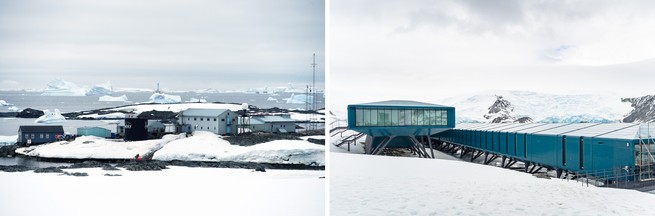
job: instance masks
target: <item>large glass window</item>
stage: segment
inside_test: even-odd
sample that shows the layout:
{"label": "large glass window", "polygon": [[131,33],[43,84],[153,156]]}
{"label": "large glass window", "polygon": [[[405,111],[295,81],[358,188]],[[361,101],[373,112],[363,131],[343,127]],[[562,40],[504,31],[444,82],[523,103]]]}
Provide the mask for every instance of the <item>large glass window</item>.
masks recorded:
{"label": "large glass window", "polygon": [[366,109],[364,109],[362,110],[363,116],[363,126],[370,126],[370,110]]}
{"label": "large glass window", "polygon": [[376,109],[371,109],[370,122],[369,126],[378,126],[378,110]]}
{"label": "large glass window", "polygon": [[357,112],[355,112],[356,120],[356,126],[363,126],[364,124],[363,120],[364,120],[363,114],[363,110],[358,108],[358,109],[354,110]]}
{"label": "large glass window", "polygon": [[399,110],[397,109],[392,109],[391,112],[391,117],[392,115],[391,120],[392,118],[391,122],[391,125],[394,126],[398,126],[399,124]]}

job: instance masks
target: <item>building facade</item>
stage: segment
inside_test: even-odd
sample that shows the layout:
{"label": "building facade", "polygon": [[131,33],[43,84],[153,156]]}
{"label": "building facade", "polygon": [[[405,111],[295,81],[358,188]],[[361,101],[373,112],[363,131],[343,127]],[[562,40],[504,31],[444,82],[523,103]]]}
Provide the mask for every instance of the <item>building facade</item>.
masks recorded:
{"label": "building facade", "polygon": [[280,133],[292,133],[296,131],[296,121],[288,115],[284,115],[282,116],[253,116],[250,120],[251,130],[254,132],[259,132]]}
{"label": "building facade", "polygon": [[238,114],[228,109],[210,109],[190,108],[179,113],[178,118],[178,122],[181,126],[181,132],[207,131],[222,135],[231,135],[237,133],[238,121]]}
{"label": "building facade", "polygon": [[17,143],[23,145],[29,145],[46,143],[53,142],[57,140],[57,136],[63,136],[64,134],[63,126],[59,125],[57,126],[20,126],[18,132],[18,136]]}
{"label": "building facade", "polygon": [[79,127],[81,128],[77,128],[77,135],[84,136],[93,136],[105,138],[110,138],[112,137],[111,132],[109,129],[98,127]]}

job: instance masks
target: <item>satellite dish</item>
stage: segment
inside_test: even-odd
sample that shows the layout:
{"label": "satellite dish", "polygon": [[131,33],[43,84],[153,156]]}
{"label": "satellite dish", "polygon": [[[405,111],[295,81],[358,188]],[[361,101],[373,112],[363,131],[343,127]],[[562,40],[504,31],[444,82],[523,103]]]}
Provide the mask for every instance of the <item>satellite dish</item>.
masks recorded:
{"label": "satellite dish", "polygon": [[242,106],[241,104],[242,110],[248,110],[249,106],[247,103],[243,103]]}

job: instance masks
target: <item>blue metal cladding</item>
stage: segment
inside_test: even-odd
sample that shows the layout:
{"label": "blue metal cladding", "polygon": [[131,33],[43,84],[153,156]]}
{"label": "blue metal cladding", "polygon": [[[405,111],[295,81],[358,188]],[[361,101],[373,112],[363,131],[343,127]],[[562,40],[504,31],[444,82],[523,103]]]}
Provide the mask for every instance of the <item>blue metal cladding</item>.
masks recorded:
{"label": "blue metal cladding", "polygon": [[635,151],[634,146],[639,142],[639,138],[621,137],[612,137],[608,135],[632,126],[618,125],[566,124],[514,124],[501,126],[482,126],[457,128],[431,136],[439,140],[455,143],[473,148],[490,152],[524,161],[538,164],[544,166],[572,171],[608,169],[618,167],[635,167]]}

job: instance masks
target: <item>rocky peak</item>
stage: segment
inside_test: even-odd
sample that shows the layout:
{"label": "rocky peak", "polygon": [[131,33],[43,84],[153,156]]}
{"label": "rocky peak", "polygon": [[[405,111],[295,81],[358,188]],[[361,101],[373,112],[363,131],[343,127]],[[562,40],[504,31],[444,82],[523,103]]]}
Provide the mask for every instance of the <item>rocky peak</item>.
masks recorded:
{"label": "rocky peak", "polygon": [[647,122],[655,120],[655,95],[646,95],[646,96],[631,98],[621,98],[621,102],[629,102],[634,109],[629,113],[626,116],[622,121],[625,122]]}

